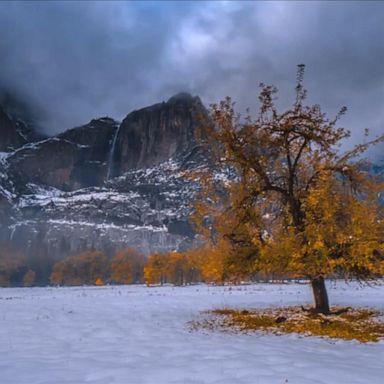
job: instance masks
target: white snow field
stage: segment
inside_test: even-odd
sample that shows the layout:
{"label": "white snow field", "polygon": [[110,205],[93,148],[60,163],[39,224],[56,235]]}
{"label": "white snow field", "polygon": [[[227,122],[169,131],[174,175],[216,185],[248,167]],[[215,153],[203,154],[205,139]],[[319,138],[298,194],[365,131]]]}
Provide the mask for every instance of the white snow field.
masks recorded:
{"label": "white snow field", "polygon": [[[245,286],[223,287],[200,286],[178,287],[112,286],[100,287],[0,289],[0,384],[171,384],[215,383],[220,384],[261,384],[266,383],[291,384],[341,383],[384,384],[384,342],[364,344],[354,341],[340,341],[295,335],[237,334],[203,331],[190,331],[186,325],[188,321],[198,319],[200,311],[221,307],[236,307],[249,308],[311,303],[311,293],[307,285],[290,284],[284,285],[254,284]],[[384,286],[362,288],[356,284],[328,283],[331,304],[373,307],[384,310]]]}

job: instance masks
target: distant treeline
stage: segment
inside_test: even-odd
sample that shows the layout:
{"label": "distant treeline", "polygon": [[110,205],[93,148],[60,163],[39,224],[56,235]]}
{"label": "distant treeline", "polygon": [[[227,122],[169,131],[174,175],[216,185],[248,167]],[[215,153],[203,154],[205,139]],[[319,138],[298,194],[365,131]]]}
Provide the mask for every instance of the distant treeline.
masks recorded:
{"label": "distant treeline", "polygon": [[[202,282],[220,284],[228,282],[237,283],[242,281],[280,279],[280,276],[269,276],[252,273],[244,263],[231,263],[228,257],[224,257],[222,252],[205,247],[202,247],[185,252],[155,253],[149,256],[144,255],[132,248],[128,248],[118,251],[112,258],[108,258],[102,251],[90,250],[71,255],[55,263],[51,270],[49,280],[50,284],[68,286],[87,285],[122,284],[136,284],[145,283],[149,285],[160,285],[165,284],[184,285]],[[28,286],[41,285],[36,279],[36,273],[31,267],[22,253],[10,248],[1,248],[0,253],[0,286],[4,287],[11,286]]]}

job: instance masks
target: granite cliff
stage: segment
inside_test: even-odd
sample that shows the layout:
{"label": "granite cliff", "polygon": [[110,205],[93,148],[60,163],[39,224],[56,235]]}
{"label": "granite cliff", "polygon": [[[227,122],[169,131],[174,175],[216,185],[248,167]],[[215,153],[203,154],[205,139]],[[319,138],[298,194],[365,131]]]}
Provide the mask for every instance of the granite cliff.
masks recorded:
{"label": "granite cliff", "polygon": [[43,139],[33,132],[26,136],[23,126],[5,114],[0,123],[0,242],[17,247],[26,255],[37,274],[37,281],[43,284],[47,282],[50,268],[54,262],[70,254],[87,249],[99,249],[111,256],[119,249],[132,246],[147,254],[157,251],[166,251],[186,248],[191,245],[194,235],[188,221],[190,204],[197,187],[183,177],[184,170],[203,165],[207,158],[194,139],[199,120],[208,116],[199,98],[186,94],[178,94],[167,101],[129,113],[121,123],[107,117],[92,120],[88,124],[68,130],[56,136]]}

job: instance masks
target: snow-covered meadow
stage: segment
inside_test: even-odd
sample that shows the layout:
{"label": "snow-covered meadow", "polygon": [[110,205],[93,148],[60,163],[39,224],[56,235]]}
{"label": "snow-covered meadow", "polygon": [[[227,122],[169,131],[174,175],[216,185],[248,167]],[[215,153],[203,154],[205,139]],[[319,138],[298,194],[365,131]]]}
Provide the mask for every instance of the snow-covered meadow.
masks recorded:
{"label": "snow-covered meadow", "polygon": [[[201,383],[234,384],[290,383],[295,384],[345,383],[380,384],[384,383],[384,342],[364,344],[290,335],[279,336],[260,334],[231,334],[220,332],[190,331],[186,323],[199,318],[201,311],[223,307],[249,308],[311,303],[311,293],[308,286],[295,284],[283,285],[256,284],[243,286],[225,287],[198,286],[178,287],[113,286],[99,287],[0,289],[0,384],[171,384],[196,384]],[[331,304],[373,307],[384,310],[384,286],[362,288],[355,284],[338,283],[328,283]]]}

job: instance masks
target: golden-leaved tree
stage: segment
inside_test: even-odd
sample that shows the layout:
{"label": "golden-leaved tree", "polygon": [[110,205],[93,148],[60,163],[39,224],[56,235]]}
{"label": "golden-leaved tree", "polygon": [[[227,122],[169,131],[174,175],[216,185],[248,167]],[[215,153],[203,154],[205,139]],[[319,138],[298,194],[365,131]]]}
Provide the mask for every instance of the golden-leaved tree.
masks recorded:
{"label": "golden-leaved tree", "polygon": [[111,276],[110,278],[112,282],[120,284],[124,284],[141,283],[143,279],[143,274],[144,268],[146,261],[145,256],[140,253],[134,248],[128,248],[118,251],[111,261]]}
{"label": "golden-leaved tree", "polygon": [[50,278],[51,283],[57,285],[92,285],[96,284],[99,285],[105,282],[109,275],[109,269],[110,267],[108,257],[102,252],[89,250],[68,257],[63,260],[56,263],[53,268]]}
{"label": "golden-leaved tree", "polygon": [[4,246],[0,248],[0,286],[20,285],[23,281],[23,277],[28,269],[26,262],[26,258],[23,254],[16,250],[9,247]]}
{"label": "golden-leaved tree", "polygon": [[198,262],[195,256],[197,254],[193,251],[188,252],[179,252],[159,253],[155,253],[149,256],[148,261],[144,269],[144,278],[147,285],[170,283],[176,285],[185,285],[201,281],[201,275]]}
{"label": "golden-leaved tree", "polygon": [[[279,112],[275,104],[277,88],[261,84],[259,114],[254,118],[249,116],[243,117],[236,113],[230,97],[211,108],[212,124],[203,127],[203,137],[211,150],[214,167],[202,171],[194,175],[201,185],[201,197],[195,206],[194,222],[197,229],[214,249],[223,241],[227,243],[227,273],[246,273],[263,272],[309,278],[313,290],[316,312],[329,313],[330,309],[324,278],[333,275],[362,279],[374,278],[384,273],[384,230],[383,211],[377,198],[384,187],[369,174],[361,156],[368,147],[382,141],[381,137],[343,152],[340,145],[351,135],[348,130],[338,127],[339,118],[347,111],[343,107],[334,119],[327,118],[318,105],[305,106],[306,92],[303,86],[304,66],[300,65],[298,70],[294,105],[284,112]],[[226,171],[221,176],[217,169]]]}
{"label": "golden-leaved tree", "polygon": [[192,221],[196,228],[206,241],[206,245],[195,250],[195,255],[200,255],[199,264],[204,281],[217,283],[221,284],[225,282],[237,282],[251,279],[257,271],[256,262],[260,254],[259,245],[254,239],[261,233],[260,228],[259,212],[251,207],[254,202],[245,185],[235,179],[230,180],[225,177],[218,177],[210,168],[196,172],[192,175],[199,181],[202,187],[200,199],[196,200]]}
{"label": "golden-leaved tree", "polygon": [[168,254],[154,253],[149,256],[147,263],[144,269],[144,279],[147,285],[160,284],[162,285],[167,282],[168,276],[168,265],[169,263],[168,258]]}

